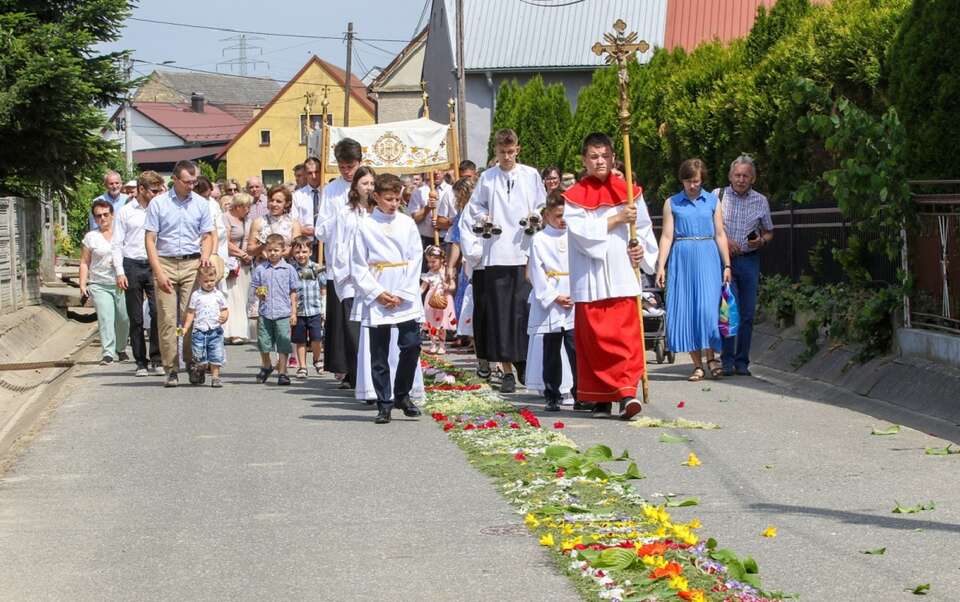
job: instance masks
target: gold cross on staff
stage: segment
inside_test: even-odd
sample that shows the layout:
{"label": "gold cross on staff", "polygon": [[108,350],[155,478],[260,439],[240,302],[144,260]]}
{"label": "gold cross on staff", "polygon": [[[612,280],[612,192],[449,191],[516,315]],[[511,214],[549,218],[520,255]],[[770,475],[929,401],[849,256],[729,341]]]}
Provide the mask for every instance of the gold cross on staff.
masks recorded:
{"label": "gold cross on staff", "polygon": [[614,32],[604,34],[603,38],[606,43],[596,42],[591,49],[597,56],[603,57],[607,64],[616,64],[618,69],[618,79],[620,95],[620,116],[621,127],[629,131],[628,76],[627,65],[630,60],[635,60],[636,52],[645,53],[650,49],[650,45],[644,40],[638,40],[637,32],[624,33],[626,29],[626,24],[622,19],[618,19],[613,25]]}

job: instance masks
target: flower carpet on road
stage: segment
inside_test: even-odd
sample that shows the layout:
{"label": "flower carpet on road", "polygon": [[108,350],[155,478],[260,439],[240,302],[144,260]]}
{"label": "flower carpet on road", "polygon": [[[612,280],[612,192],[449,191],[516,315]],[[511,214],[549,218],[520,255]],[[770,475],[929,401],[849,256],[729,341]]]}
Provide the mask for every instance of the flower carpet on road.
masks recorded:
{"label": "flower carpet on road", "polygon": [[[599,443],[583,451],[564,434],[564,422],[543,422],[528,409],[518,409],[497,397],[487,386],[471,384],[463,373],[432,358],[425,366],[425,375],[444,387],[428,386],[426,408],[435,422],[468,456],[472,464],[495,480],[501,492],[523,517],[526,525],[539,542],[554,554],[561,568],[574,579],[581,594],[590,599],[648,602],[674,600],[728,602],[760,602],[785,598],[784,593],[763,591],[757,563],[750,557],[743,558],[700,535],[701,521],[675,522],[665,508],[696,504],[692,501],[650,505],[631,483],[645,477],[626,451],[619,454]],[[698,466],[701,462],[691,453],[686,466]]]}

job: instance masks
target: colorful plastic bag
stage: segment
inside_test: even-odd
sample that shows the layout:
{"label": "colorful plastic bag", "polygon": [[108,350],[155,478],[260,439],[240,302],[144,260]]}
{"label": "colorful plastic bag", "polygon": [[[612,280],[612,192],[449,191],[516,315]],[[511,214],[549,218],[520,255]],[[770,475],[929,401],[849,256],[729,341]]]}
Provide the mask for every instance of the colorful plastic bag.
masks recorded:
{"label": "colorful plastic bag", "polygon": [[736,336],[738,331],[740,320],[738,306],[730,284],[726,283],[722,286],[720,304],[719,322],[718,325],[721,336],[727,338]]}

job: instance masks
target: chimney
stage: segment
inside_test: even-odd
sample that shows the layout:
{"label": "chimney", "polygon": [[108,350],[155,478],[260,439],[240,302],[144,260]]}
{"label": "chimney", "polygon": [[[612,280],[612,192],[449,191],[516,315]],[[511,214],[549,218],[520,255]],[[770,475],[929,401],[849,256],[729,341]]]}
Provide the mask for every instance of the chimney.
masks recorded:
{"label": "chimney", "polygon": [[204,111],[205,100],[203,93],[193,92],[191,96],[191,111],[198,113],[203,113]]}

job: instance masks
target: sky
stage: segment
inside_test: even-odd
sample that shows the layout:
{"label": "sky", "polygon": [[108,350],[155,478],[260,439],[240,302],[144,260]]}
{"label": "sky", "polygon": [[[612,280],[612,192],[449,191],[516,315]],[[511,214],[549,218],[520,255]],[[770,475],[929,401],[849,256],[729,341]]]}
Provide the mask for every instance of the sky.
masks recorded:
{"label": "sky", "polygon": [[[312,54],[341,67],[345,67],[346,51],[345,34],[348,22],[353,21],[355,37],[369,42],[355,41],[352,71],[360,78],[373,67],[385,67],[406,44],[400,40],[409,41],[426,20],[429,0],[322,0],[309,2],[295,0],[140,0],[131,16],[135,18],[240,30],[303,35],[330,36],[336,39],[309,39],[273,36],[247,34],[249,47],[248,57],[267,62],[248,66],[248,74],[270,77],[285,82],[303,66]],[[176,67],[231,73],[231,66],[218,63],[237,57],[237,53],[226,48],[238,42],[221,41],[237,33],[148,23],[128,19],[120,41],[99,46],[102,51],[133,50],[134,62],[135,77],[148,75],[154,69],[176,70]],[[149,63],[161,63],[165,61],[175,62],[161,67]],[[240,74],[235,65],[232,73]]]}

